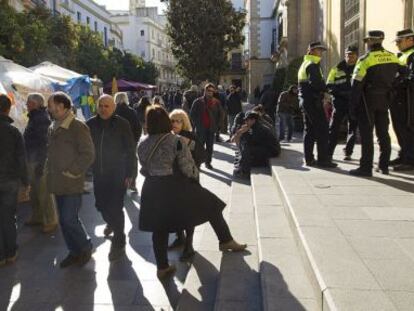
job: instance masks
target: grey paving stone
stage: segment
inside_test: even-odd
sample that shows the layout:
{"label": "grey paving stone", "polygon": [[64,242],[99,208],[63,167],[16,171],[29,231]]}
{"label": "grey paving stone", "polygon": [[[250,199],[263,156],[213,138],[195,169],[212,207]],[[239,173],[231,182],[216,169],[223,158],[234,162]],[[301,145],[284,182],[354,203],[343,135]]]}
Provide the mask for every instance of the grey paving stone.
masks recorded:
{"label": "grey paving stone", "polygon": [[397,259],[365,259],[364,261],[383,289],[389,290],[414,291],[414,262],[407,258],[401,258]]}
{"label": "grey paving stone", "polygon": [[[397,310],[386,294],[382,291],[378,290],[371,290],[369,291],[360,289],[356,290],[330,288],[326,291],[328,291],[328,295],[330,295],[336,307],[336,310],[355,311],[395,311]],[[324,305],[324,310],[332,310],[328,306]]]}
{"label": "grey paving stone", "polygon": [[388,295],[395,306],[397,310],[404,311],[409,311],[413,310],[414,302],[414,294],[413,292],[401,291],[386,291],[387,295]]}
{"label": "grey paving stone", "polygon": [[259,238],[280,237],[292,237],[292,233],[287,219],[285,215],[285,211],[282,209],[267,210],[263,211],[259,208],[257,216]]}
{"label": "grey paving stone", "polygon": [[317,301],[314,299],[297,299],[294,297],[285,297],[281,298],[277,296],[270,296],[268,301],[268,305],[264,308],[269,311],[316,311],[320,310]]}
{"label": "grey paving stone", "polygon": [[353,237],[349,237],[348,240],[352,246],[362,259],[409,259],[409,257],[405,254],[403,250],[394,240],[387,238],[371,238]]}
{"label": "grey paving stone", "polygon": [[322,278],[327,287],[355,288],[364,289],[379,289],[379,285],[358,255],[346,240],[345,238],[337,229],[329,227],[303,227],[302,231],[305,237],[307,245],[311,251],[312,261],[318,270],[317,272]]}
{"label": "grey paving stone", "polygon": [[360,220],[335,220],[337,225],[343,233],[344,235],[349,236],[370,237],[407,238],[414,237],[414,227],[413,223],[404,221],[382,221]]}
{"label": "grey paving stone", "polygon": [[[385,207],[363,207],[362,210],[373,220],[397,221],[414,221],[414,209],[407,208]],[[413,199],[413,205],[414,203],[414,197]]]}

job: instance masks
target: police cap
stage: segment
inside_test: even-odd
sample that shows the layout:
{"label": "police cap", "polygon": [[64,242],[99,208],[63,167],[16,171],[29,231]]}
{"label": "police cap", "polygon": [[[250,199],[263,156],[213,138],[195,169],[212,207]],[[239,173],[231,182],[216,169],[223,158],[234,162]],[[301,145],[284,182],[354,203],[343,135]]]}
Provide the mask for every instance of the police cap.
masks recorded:
{"label": "police cap", "polygon": [[403,38],[412,37],[414,37],[414,31],[411,29],[403,29],[405,30],[398,31],[396,34],[396,36],[395,41],[399,40]]}
{"label": "police cap", "polygon": [[348,46],[345,50],[345,54],[348,54],[353,53],[358,54],[358,47],[353,45]]}
{"label": "police cap", "polygon": [[324,44],[323,44],[319,41],[314,41],[316,42],[311,42],[308,47],[308,50],[318,49],[327,50],[327,49]]}
{"label": "police cap", "polygon": [[362,39],[365,41],[369,39],[374,39],[383,40],[385,37],[385,35],[383,31],[377,30],[371,30],[373,31],[368,31],[368,34]]}

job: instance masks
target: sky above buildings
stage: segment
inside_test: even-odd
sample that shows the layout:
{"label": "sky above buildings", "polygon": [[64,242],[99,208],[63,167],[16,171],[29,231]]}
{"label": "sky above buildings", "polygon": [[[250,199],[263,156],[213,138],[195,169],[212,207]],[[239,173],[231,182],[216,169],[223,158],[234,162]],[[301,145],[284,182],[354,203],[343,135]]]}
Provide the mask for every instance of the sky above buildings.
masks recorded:
{"label": "sky above buildings", "polygon": [[[105,5],[108,10],[128,10],[129,8],[129,0],[96,0],[94,1],[102,5]],[[164,4],[161,4],[160,0],[146,0],[146,6],[157,6],[160,8],[159,9],[160,14],[165,6]]]}

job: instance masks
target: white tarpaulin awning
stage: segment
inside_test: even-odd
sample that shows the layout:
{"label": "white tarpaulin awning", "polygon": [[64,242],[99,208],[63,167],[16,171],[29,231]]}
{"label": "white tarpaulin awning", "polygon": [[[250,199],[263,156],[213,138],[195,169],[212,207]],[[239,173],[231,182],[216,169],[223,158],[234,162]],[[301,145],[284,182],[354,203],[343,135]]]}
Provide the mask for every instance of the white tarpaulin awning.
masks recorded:
{"label": "white tarpaulin awning", "polygon": [[[29,68],[36,73],[46,77],[50,79],[54,82],[65,82],[70,79],[82,77],[83,75],[71,70],[65,68],[48,61],[46,61],[34,66]],[[92,82],[101,83],[101,80],[92,78],[91,79]]]}
{"label": "white tarpaulin awning", "polygon": [[47,61],[39,64],[35,66],[28,68],[30,69],[34,72],[41,75],[51,79],[55,82],[65,82],[70,79],[74,78],[78,78],[82,76],[82,75],[78,73],[62,67]]}
{"label": "white tarpaulin awning", "polygon": [[52,85],[51,86],[52,80],[36,73],[25,67],[17,64],[10,60],[0,56],[0,82],[5,90],[12,98],[14,104],[11,111],[10,116],[15,121],[14,125],[22,131],[26,125],[27,118],[26,117],[26,109],[25,105],[28,93],[33,92],[38,92],[44,94],[46,98],[53,92]]}

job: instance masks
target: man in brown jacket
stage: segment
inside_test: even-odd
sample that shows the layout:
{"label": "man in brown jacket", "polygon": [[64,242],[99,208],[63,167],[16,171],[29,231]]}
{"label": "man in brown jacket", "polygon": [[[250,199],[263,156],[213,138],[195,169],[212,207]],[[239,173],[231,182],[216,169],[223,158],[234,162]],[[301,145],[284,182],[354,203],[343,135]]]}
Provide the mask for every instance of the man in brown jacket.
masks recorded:
{"label": "man in brown jacket", "polygon": [[74,116],[71,109],[72,105],[70,97],[62,92],[56,92],[49,98],[48,105],[48,109],[54,121],[49,129],[48,138],[47,163],[47,178],[49,191],[55,195],[62,233],[69,250],[68,256],[60,263],[60,267],[64,268],[75,264],[81,266],[87,263],[91,257],[92,244],[79,217],[79,211],[81,207],[81,199],[86,171],[94,161],[95,153],[94,147],[88,127]]}

